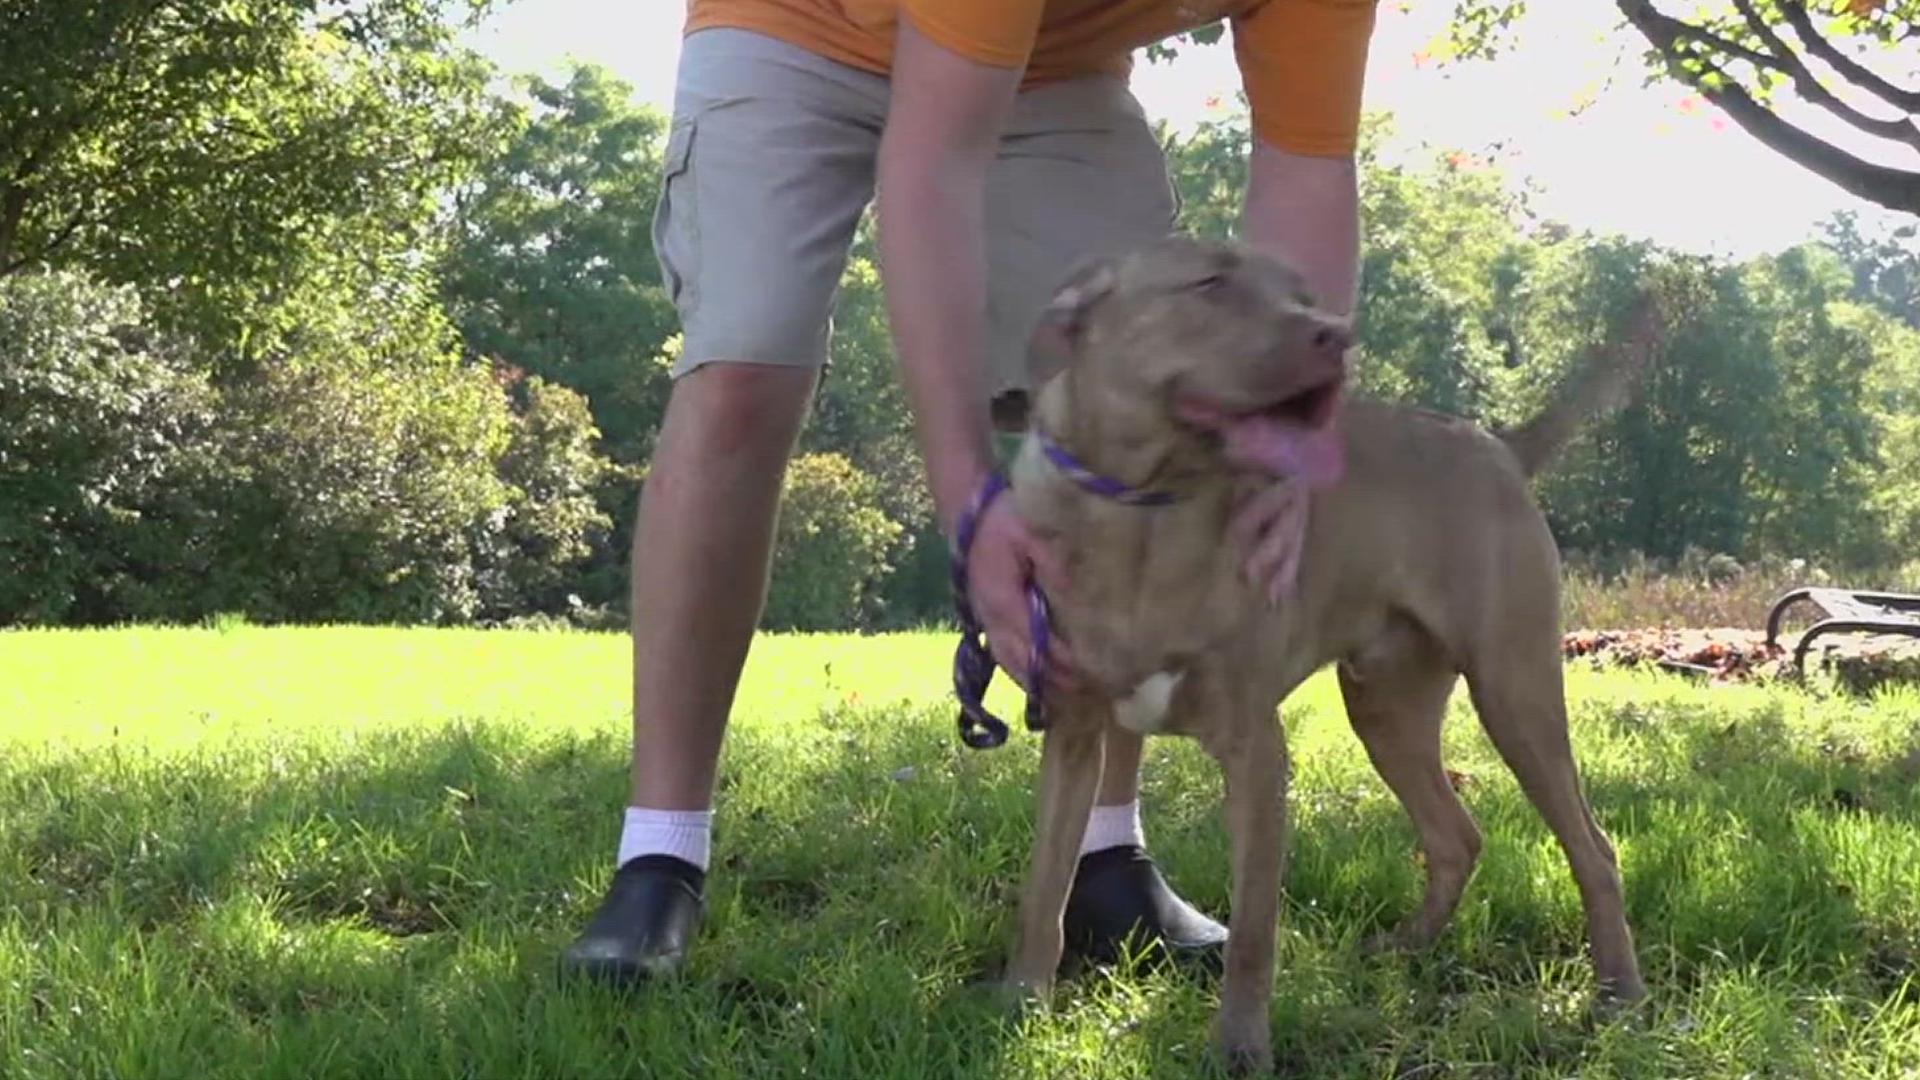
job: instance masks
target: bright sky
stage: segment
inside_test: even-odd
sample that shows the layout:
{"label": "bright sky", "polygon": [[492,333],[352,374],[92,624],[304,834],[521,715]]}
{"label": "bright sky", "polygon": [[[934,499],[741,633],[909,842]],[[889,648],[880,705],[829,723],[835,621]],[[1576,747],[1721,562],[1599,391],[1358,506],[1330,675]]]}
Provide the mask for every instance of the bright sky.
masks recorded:
{"label": "bright sky", "polygon": [[[1422,56],[1451,13],[1454,0],[1384,0],[1369,66],[1367,108],[1394,113],[1400,149],[1419,152],[1421,143],[1485,153],[1502,144],[1501,165],[1514,178],[1528,177],[1539,190],[1537,209],[1571,225],[1649,238],[1679,249],[1744,256],[1778,249],[1811,236],[1818,221],[1836,209],[1854,208],[1869,222],[1892,218],[1761,146],[1711,107],[1670,82],[1643,88],[1642,40],[1629,29],[1617,29],[1618,11],[1609,0],[1564,0],[1542,5],[1520,26],[1516,49],[1495,61],[1438,69]],[[670,107],[684,6],[679,0],[516,0],[475,33],[473,43],[509,70],[553,72],[570,56],[603,64],[634,84],[637,96],[663,109]],[[1133,85],[1149,113],[1182,127],[1205,115],[1208,99],[1238,89],[1230,48],[1225,44],[1183,54],[1173,65],[1138,63]],[[1912,166],[1814,114],[1798,110],[1788,113],[1811,130],[1871,159]],[[1593,105],[1569,118],[1568,110],[1598,92]]]}

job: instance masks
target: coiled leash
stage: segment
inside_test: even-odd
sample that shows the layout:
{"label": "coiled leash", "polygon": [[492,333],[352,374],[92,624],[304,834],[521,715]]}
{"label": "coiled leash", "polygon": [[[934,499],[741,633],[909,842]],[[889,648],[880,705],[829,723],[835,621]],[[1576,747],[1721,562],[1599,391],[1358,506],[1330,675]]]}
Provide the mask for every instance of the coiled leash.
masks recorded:
{"label": "coiled leash", "polygon": [[[958,724],[961,741],[974,750],[1001,746],[1009,736],[1009,726],[985,707],[984,699],[998,665],[987,644],[984,630],[970,603],[966,568],[979,520],[988,506],[1010,487],[1006,475],[996,469],[986,477],[959,519],[951,562],[952,593],[962,635],[953,661],[953,682],[960,705]],[[1029,732],[1043,731],[1047,725],[1043,688],[1052,633],[1049,603],[1031,575],[1025,583],[1031,644],[1028,660],[1028,688],[1024,720]],[[1129,505],[1150,507],[1167,505],[1177,500],[1173,493],[1141,490],[1091,469],[1043,433],[1035,432],[1045,457],[1085,491]]]}

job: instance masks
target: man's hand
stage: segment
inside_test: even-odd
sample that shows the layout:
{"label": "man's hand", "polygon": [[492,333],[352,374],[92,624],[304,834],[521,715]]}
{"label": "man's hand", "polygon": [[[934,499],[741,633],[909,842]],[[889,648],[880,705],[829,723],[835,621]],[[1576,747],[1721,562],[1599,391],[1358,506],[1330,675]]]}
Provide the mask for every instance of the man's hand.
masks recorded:
{"label": "man's hand", "polygon": [[1309,494],[1299,482],[1284,480],[1265,484],[1240,501],[1229,524],[1230,541],[1245,554],[1243,572],[1248,584],[1260,590],[1272,606],[1288,598],[1295,587],[1308,521]]}
{"label": "man's hand", "polygon": [[[1001,668],[1025,690],[1035,690],[1030,670],[1032,645],[1027,580],[1035,580],[1050,601],[1062,597],[1070,586],[1064,567],[1056,552],[1025,523],[1008,495],[993,501],[980,518],[967,565],[969,597],[986,633],[989,647]],[[1047,690],[1069,690],[1078,685],[1072,654],[1059,634],[1053,633],[1046,656]]]}

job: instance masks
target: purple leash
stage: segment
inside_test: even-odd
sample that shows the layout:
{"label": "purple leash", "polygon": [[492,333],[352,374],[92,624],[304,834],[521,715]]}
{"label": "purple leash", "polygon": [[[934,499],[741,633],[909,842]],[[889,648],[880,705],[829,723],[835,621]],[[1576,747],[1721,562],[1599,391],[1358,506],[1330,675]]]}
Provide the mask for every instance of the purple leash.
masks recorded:
{"label": "purple leash", "polygon": [[[960,708],[958,721],[961,740],[973,750],[1002,746],[1009,734],[1008,726],[985,707],[984,700],[997,664],[986,642],[985,631],[970,603],[966,568],[980,517],[990,503],[1009,488],[1007,476],[997,471],[986,478],[957,523],[955,548],[951,560],[951,584],[962,635],[953,660],[953,681]],[[1047,725],[1042,691],[1052,633],[1049,604],[1036,581],[1026,581],[1031,644],[1025,722],[1028,731],[1042,731]],[[1086,491],[1129,505],[1161,507],[1177,500],[1172,493],[1143,491],[1092,470],[1042,432],[1037,436],[1047,459]]]}

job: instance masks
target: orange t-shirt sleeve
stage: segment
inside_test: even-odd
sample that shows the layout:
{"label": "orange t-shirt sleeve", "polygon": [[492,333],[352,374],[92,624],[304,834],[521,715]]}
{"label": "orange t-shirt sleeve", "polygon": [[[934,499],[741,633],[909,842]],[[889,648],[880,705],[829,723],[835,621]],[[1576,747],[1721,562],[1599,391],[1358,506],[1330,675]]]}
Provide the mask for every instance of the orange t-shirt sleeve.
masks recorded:
{"label": "orange t-shirt sleeve", "polygon": [[923,34],[944,47],[976,62],[998,67],[1023,68],[1027,64],[1036,42],[1045,0],[900,0],[899,11]]}
{"label": "orange t-shirt sleeve", "polygon": [[1357,147],[1364,76],[1378,0],[1269,0],[1232,21],[1234,48],[1251,111],[1254,134],[1281,150],[1312,156],[1347,156]]}

